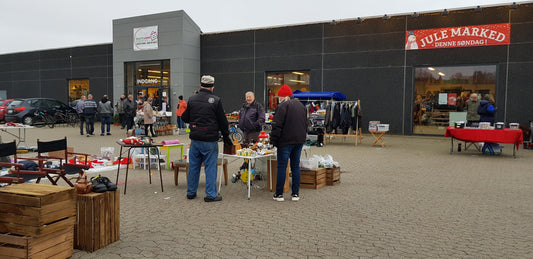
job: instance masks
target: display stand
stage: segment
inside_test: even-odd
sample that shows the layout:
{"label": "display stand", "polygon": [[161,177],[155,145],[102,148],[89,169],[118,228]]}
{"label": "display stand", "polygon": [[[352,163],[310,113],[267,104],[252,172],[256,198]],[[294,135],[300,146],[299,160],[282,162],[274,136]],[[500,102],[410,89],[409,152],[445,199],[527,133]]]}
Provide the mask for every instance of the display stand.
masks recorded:
{"label": "display stand", "polygon": [[[343,134],[329,133],[325,133],[326,142],[331,144],[331,140],[336,137],[342,137],[344,141],[347,138],[354,138],[355,140],[355,146],[357,146],[359,141],[360,143],[363,139],[362,135],[362,131],[360,127],[359,120],[359,116],[356,116],[356,129],[352,129],[354,133],[355,134]],[[360,100],[356,100],[358,101],[336,101],[334,102],[341,103],[352,103],[356,102],[360,110]]]}

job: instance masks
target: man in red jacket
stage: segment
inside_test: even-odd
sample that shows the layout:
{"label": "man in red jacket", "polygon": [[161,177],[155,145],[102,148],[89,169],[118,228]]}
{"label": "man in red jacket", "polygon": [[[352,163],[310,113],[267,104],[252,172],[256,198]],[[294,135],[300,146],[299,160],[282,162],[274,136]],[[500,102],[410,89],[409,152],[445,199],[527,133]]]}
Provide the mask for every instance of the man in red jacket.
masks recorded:
{"label": "man in red jacket", "polygon": [[283,189],[285,180],[288,161],[290,158],[290,166],[292,174],[292,201],[298,201],[300,198],[299,194],[300,178],[300,159],[302,147],[306,140],[307,126],[307,113],[305,108],[301,102],[292,98],[292,91],[288,85],[283,85],[278,92],[280,102],[275,111],[275,115],[272,124],[272,130],[270,134],[270,140],[273,145],[277,147],[277,175],[276,190],[273,199],[277,201],[284,201],[283,194]]}

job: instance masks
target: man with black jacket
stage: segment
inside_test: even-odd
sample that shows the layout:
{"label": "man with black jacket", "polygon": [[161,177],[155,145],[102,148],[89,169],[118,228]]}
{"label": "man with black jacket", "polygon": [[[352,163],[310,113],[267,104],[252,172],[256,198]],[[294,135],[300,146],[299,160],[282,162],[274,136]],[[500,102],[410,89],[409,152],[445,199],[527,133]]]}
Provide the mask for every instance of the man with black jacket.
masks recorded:
{"label": "man with black jacket", "polygon": [[133,95],[128,95],[128,98],[123,101],[123,106],[126,119],[126,129],[128,130],[133,129],[134,121],[134,119],[136,115],[136,104],[133,99]]}
{"label": "man with black jacket", "polygon": [[281,102],[276,108],[272,124],[272,130],[270,134],[270,142],[277,147],[277,171],[276,190],[273,199],[277,201],[284,201],[283,194],[284,185],[288,161],[290,158],[290,166],[292,174],[292,193],[291,197],[292,201],[298,201],[300,198],[299,194],[300,178],[300,161],[301,151],[306,140],[307,126],[307,113],[306,109],[301,102],[292,98],[292,91],[288,85],[283,85],[278,92]]}
{"label": "man with black jacket", "polygon": [[222,197],[217,195],[217,185],[216,187],[217,171],[218,147],[219,132],[223,134],[224,143],[231,145],[232,143],[229,137],[228,121],[227,121],[220,97],[213,95],[214,83],[214,77],[205,74],[201,79],[201,83],[199,92],[189,98],[186,109],[182,116],[183,121],[189,123],[191,131],[189,137],[191,140],[191,146],[189,152],[189,170],[187,188],[187,199],[193,199],[197,196],[197,192],[202,162],[205,166],[206,184],[206,196],[203,200],[207,202],[221,201]]}
{"label": "man with black jacket", "polygon": [[256,102],[254,92],[248,91],[245,95],[245,102],[242,107],[239,113],[239,117],[238,124],[239,122],[239,127],[244,133],[244,144],[250,144],[251,140],[258,141],[258,137],[263,126],[265,122],[265,112],[263,107],[260,103]]}

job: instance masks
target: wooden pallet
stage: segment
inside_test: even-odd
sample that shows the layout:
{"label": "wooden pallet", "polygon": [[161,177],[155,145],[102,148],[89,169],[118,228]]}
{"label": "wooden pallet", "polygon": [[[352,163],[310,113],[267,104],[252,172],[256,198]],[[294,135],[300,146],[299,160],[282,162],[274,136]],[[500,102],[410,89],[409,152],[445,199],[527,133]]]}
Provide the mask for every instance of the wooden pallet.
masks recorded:
{"label": "wooden pallet", "polygon": [[340,167],[335,167],[337,168],[330,168],[326,169],[326,185],[336,185],[340,183]]}
{"label": "wooden pallet", "polygon": [[16,234],[0,234],[0,259],[7,258],[67,258],[71,257],[73,253],[74,231],[72,225],[70,228],[66,228],[61,230],[36,237],[15,235]]}
{"label": "wooden pallet", "polygon": [[311,170],[300,170],[301,175],[300,184],[300,188],[311,189],[318,189],[326,185],[326,169],[324,168],[317,168],[319,169]]}
{"label": "wooden pallet", "polygon": [[36,237],[42,235],[46,235],[53,232],[67,228],[72,228],[75,222],[76,208],[76,190],[70,187],[56,186],[52,185],[23,183],[23,184],[12,185],[0,188],[0,233],[7,233],[19,235]]}
{"label": "wooden pallet", "polygon": [[113,191],[109,191],[102,193],[94,193],[79,195],[77,200],[78,216],[77,215],[74,243],[74,247],[78,249],[93,252],[114,242],[120,240],[120,200],[119,189]]}

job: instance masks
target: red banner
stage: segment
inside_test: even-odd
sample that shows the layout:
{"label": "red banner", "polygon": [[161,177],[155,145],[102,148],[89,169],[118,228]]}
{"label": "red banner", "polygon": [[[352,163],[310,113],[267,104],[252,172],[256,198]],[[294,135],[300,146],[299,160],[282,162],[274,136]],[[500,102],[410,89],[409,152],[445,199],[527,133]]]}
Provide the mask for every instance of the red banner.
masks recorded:
{"label": "red banner", "polygon": [[497,24],[480,25],[457,27],[442,28],[419,30],[406,31],[406,42],[405,49],[408,50],[446,48],[471,47],[498,45],[506,45],[510,44],[510,31],[511,27],[510,23],[503,23]]}

